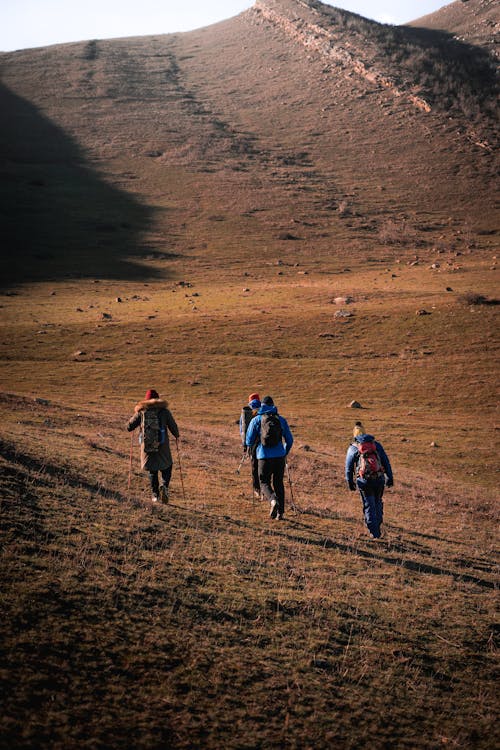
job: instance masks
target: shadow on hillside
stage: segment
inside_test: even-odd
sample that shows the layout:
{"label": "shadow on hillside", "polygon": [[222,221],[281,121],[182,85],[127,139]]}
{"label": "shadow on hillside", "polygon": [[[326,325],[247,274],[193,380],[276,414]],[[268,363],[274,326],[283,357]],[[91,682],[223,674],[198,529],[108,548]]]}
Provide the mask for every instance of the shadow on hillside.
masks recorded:
{"label": "shadow on hillside", "polygon": [[406,81],[409,87],[416,86],[418,93],[439,111],[461,113],[468,121],[473,120],[480,123],[486,118],[490,129],[497,131],[498,83],[496,60],[486,47],[473,44],[459,38],[449,31],[410,25],[391,25],[376,22],[345,10],[330,8],[325,12],[332,25],[350,36],[351,42],[358,35],[358,41],[364,45],[366,40],[374,42],[378,51],[373,62],[382,70],[391,70],[393,74],[399,74],[402,81]]}
{"label": "shadow on hillside", "polygon": [[105,182],[102,177],[86,164],[82,149],[72,138],[46,118],[35,106],[0,85],[0,209],[2,220],[2,248],[0,252],[0,273],[4,285],[36,280],[56,280],[69,277],[141,278],[154,276],[157,272],[140,265],[140,259],[148,255],[148,248],[141,243],[141,236],[153,218],[153,209],[138,202],[135,198]]}
{"label": "shadow on hillside", "polygon": [[421,27],[402,26],[398,27],[385,27],[388,35],[380,40],[382,48],[391,61],[418,85],[425,99],[429,100],[435,109],[450,112],[460,112],[466,119],[484,123],[484,118],[495,131],[498,102],[498,80],[495,62],[487,49],[467,43],[444,30],[437,30]]}

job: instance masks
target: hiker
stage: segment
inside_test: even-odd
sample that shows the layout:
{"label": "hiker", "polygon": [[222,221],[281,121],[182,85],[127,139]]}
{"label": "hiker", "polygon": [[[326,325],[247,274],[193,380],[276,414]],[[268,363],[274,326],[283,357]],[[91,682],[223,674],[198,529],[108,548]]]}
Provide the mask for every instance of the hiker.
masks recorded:
{"label": "hiker", "polygon": [[285,495],[284,486],[284,476],[286,464],[286,458],[293,444],[293,437],[286,419],[279,415],[273,400],[271,396],[265,396],[256,416],[251,421],[246,434],[246,443],[247,447],[257,444],[256,453],[261,491],[266,499],[270,502],[270,517],[279,520],[283,520],[284,516]]}
{"label": "hiker", "polygon": [[252,481],[254,497],[260,499],[261,495],[258,466],[258,461],[256,456],[257,442],[250,446],[246,446],[246,434],[251,420],[256,416],[261,404],[259,393],[254,393],[249,396],[247,405],[243,407],[240,418],[239,424],[240,434],[242,442],[243,450],[250,457]]}
{"label": "hiker", "polygon": [[377,539],[381,537],[381,525],[383,521],[383,499],[384,487],[393,487],[393,475],[389,459],[382,445],[371,435],[366,433],[361,422],[356,422],[353,431],[354,441],[347,450],[345,466],[345,476],[349,490],[354,491],[358,488],[362,501],[365,522],[372,538]]}
{"label": "hiker", "polygon": [[[143,400],[137,403],[134,409],[134,414],[129,421],[126,429],[130,432],[140,425],[140,432],[139,441],[141,445],[141,468],[149,472],[149,476],[152,493],[152,501],[157,503],[159,499],[166,504],[169,498],[169,488],[172,472],[173,463],[169,444],[168,431],[173,435],[176,441],[179,437],[179,430],[166,401],[160,398],[158,392],[154,389],[148,389]],[[159,483],[159,471],[163,479],[160,487]]]}

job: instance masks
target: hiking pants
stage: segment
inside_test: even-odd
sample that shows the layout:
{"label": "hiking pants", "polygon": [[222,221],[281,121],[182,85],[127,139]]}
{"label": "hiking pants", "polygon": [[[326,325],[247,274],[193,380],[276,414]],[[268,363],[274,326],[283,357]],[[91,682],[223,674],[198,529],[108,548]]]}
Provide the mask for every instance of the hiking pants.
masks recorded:
{"label": "hiking pants", "polygon": [[379,538],[381,535],[380,527],[383,521],[383,494],[385,483],[383,478],[370,481],[358,478],[357,485],[362,500],[365,523],[368,529],[374,538]]}
{"label": "hiking pants", "polygon": [[260,459],[258,461],[258,466],[260,486],[263,495],[269,501],[276,497],[278,504],[278,514],[284,514],[285,491],[284,490],[284,477],[286,461],[286,457]]}
{"label": "hiking pants", "polygon": [[250,455],[252,478],[253,488],[255,492],[260,492],[259,468],[258,464],[258,460],[256,456],[256,448],[252,448]]}
{"label": "hiking pants", "polygon": [[[149,474],[150,483],[152,492],[157,496],[159,492],[159,475],[158,471],[150,471]],[[167,489],[171,480],[172,470],[173,466],[171,464],[168,468],[161,471],[162,479],[162,483]]]}

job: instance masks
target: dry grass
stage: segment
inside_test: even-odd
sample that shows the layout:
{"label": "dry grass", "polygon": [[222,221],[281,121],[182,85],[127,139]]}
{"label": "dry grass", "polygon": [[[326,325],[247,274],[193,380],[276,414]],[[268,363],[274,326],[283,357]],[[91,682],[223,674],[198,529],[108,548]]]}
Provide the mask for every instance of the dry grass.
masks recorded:
{"label": "dry grass", "polygon": [[[457,102],[452,122],[435,110],[426,116],[389,91],[341,74],[273,28],[244,15],[230,22],[187,35],[85,43],[2,56],[6,120],[0,146],[8,153],[0,191],[7,221],[1,264],[7,279],[1,298],[3,390],[0,395],[2,474],[2,684],[6,697],[0,744],[6,748],[332,748],[489,748],[498,740],[495,699],[497,546],[495,501],[497,384],[497,218],[493,208],[496,156],[471,141]],[[281,524],[270,524],[265,506],[252,502],[247,467],[238,478],[239,442],[235,421],[248,392],[272,393],[297,438],[290,461],[298,512]],[[152,509],[136,457],[128,490],[130,441],[124,427],[134,403],[152,385],[168,399],[181,429],[185,498],[176,461],[171,505]],[[366,536],[358,499],[343,488],[343,463],[354,420],[360,418],[386,445],[397,479],[386,499],[386,538],[374,544]],[[383,55],[373,37],[358,53]],[[363,404],[360,413],[348,408],[354,398]]]}
{"label": "dry grass", "polygon": [[291,463],[296,514],[289,507],[285,523],[270,525],[265,504],[251,502],[249,477],[233,473],[238,461],[237,441],[217,430],[184,429],[181,450],[185,497],[176,467],[170,506],[150,507],[143,478],[134,468],[130,492],[127,488],[129,438],[122,429],[126,414],[105,415],[3,396],[2,411],[4,428],[2,498],[4,684],[6,696],[3,726],[5,747],[147,747],[332,747],[437,747],[446,741],[461,747],[490,747],[495,701],[493,674],[495,655],[495,551],[489,528],[494,521],[490,495],[445,482],[437,490],[427,477],[407,472],[386,498],[386,539],[376,544],[368,540],[360,515],[359,500],[343,489],[341,455],[296,451]]}

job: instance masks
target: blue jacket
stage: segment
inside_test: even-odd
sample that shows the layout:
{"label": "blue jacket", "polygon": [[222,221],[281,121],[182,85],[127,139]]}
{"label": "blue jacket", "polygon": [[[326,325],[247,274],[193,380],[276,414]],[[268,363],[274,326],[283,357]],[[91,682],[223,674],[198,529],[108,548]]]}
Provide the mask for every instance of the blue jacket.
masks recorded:
{"label": "blue jacket", "polygon": [[257,448],[256,455],[257,459],[261,459],[282,457],[288,455],[293,443],[293,437],[287,422],[285,418],[279,415],[283,436],[283,440],[275,446],[265,446],[261,444],[260,439],[261,423],[262,415],[266,414],[277,414],[277,407],[263,404],[256,415],[250,423],[246,435],[246,445],[251,446],[257,442]]}
{"label": "blue jacket", "polygon": [[[359,456],[359,452],[355,442],[349,446],[346,454],[345,471],[345,478],[348,484],[352,484],[354,481],[354,469]],[[389,459],[382,445],[370,435],[360,435],[357,439],[361,442],[368,440],[374,441],[385,473],[390,483],[393,483],[393,477],[392,470]]]}

